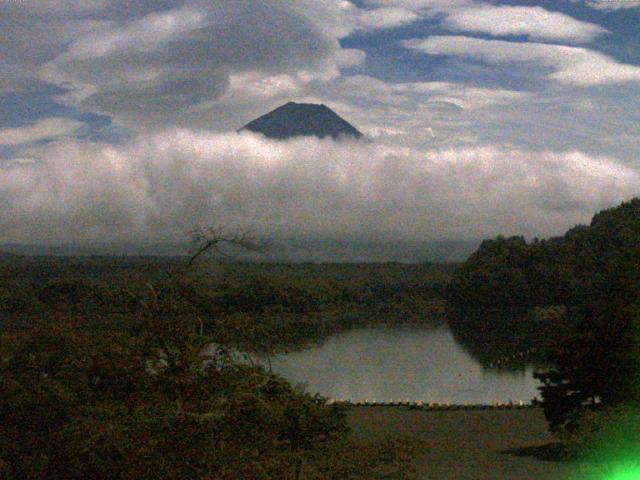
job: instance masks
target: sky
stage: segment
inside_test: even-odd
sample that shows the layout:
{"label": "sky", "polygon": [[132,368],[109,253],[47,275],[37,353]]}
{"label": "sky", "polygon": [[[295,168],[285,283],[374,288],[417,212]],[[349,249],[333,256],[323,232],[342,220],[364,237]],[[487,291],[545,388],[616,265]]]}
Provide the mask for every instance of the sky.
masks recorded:
{"label": "sky", "polygon": [[[639,195],[640,185],[640,0],[479,1],[475,0],[0,0],[0,242],[57,243],[91,241],[179,241],[194,226],[234,225],[262,236],[392,242],[490,238],[499,234],[544,237],[559,235],[577,223],[588,223],[593,213]],[[237,130],[249,121],[289,101],[326,104],[367,136],[365,142],[307,138],[277,141]]]}

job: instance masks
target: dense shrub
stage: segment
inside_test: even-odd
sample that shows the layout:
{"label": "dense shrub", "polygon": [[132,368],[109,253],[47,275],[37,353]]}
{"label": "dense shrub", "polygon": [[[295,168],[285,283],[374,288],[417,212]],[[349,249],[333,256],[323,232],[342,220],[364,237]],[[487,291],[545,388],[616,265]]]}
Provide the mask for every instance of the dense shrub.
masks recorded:
{"label": "dense shrub", "polygon": [[346,433],[344,418],[338,407],[326,407],[323,400],[294,389],[286,382],[257,368],[234,363],[223,351],[218,351],[204,363],[194,329],[186,322],[175,322],[172,328],[160,329],[153,326],[138,336],[116,333],[98,336],[80,332],[66,322],[57,321],[10,338],[3,335],[0,350],[0,390],[3,396],[0,406],[0,462],[3,479],[118,479],[293,478],[295,464],[304,461],[309,451],[343,438]]}

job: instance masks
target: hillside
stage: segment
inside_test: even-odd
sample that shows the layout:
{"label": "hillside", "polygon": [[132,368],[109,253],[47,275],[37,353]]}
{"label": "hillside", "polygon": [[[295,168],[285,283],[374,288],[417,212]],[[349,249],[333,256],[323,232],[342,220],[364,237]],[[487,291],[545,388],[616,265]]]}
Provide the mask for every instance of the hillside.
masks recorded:
{"label": "hillside", "polygon": [[498,237],[492,240],[485,240],[478,249],[456,272],[447,292],[449,303],[460,308],[474,307],[483,308],[511,308],[580,303],[581,299],[604,288],[632,288],[640,285],[640,280],[637,267],[640,263],[640,199],[636,198],[617,207],[604,210],[596,214],[588,226],[580,225],[571,229],[563,236],[529,243],[522,237]]}

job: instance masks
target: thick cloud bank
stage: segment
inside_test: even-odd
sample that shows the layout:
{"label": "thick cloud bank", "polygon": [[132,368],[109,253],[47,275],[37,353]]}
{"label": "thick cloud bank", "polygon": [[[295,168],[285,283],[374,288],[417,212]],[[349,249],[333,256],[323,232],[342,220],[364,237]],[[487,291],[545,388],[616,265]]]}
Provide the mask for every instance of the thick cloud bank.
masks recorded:
{"label": "thick cloud bank", "polygon": [[183,239],[186,231],[197,225],[222,224],[253,228],[259,234],[273,236],[307,235],[334,239],[399,240],[426,240],[444,238],[478,238],[503,234],[547,235],[560,233],[575,223],[587,221],[596,210],[633,196],[640,186],[640,173],[610,158],[592,157],[576,152],[528,152],[481,147],[453,150],[419,150],[398,146],[359,142],[338,142],[306,138],[284,142],[270,141],[252,134],[215,134],[185,130],[172,130],[139,138],[122,147],[68,140],[50,144],[0,166],[0,200],[5,207],[0,212],[1,242],[53,242],[94,240],[159,241]]}

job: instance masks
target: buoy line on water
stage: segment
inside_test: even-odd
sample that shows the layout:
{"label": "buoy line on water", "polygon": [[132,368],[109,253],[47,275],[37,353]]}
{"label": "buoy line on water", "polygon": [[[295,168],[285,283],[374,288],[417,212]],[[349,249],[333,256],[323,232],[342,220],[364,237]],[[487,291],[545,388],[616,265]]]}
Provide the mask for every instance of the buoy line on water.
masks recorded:
{"label": "buoy line on water", "polygon": [[389,402],[363,401],[339,400],[329,399],[326,404],[333,405],[340,405],[348,407],[406,407],[413,410],[438,411],[457,410],[517,410],[538,408],[540,402],[532,401],[526,403],[522,401],[516,402],[494,402],[487,404],[461,404],[441,403],[417,401],[418,402],[408,401]]}

